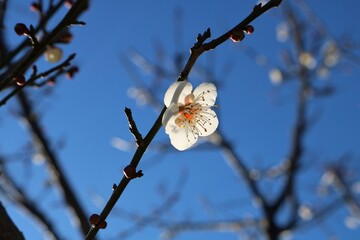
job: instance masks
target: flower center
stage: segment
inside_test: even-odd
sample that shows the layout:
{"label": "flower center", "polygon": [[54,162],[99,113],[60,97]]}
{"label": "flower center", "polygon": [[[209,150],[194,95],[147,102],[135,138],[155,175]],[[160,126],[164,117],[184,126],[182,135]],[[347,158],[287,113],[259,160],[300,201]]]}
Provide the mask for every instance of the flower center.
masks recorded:
{"label": "flower center", "polygon": [[179,116],[176,118],[175,123],[178,127],[186,128],[186,135],[189,141],[189,134],[190,132],[195,139],[197,136],[202,135],[203,132],[207,132],[206,124],[211,125],[211,119],[215,117],[214,114],[209,113],[207,110],[211,108],[206,105],[195,102],[184,105],[180,105],[178,110]]}

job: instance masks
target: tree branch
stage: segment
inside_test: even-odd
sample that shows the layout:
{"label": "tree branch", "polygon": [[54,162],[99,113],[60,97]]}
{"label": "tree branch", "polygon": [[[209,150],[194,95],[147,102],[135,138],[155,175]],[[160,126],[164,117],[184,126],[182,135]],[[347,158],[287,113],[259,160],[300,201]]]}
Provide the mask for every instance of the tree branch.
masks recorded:
{"label": "tree branch", "polygon": [[35,143],[39,148],[39,149],[46,159],[47,166],[52,176],[57,184],[58,188],[63,195],[65,201],[67,205],[72,211],[77,219],[80,225],[81,232],[85,235],[89,231],[90,227],[87,216],[75,194],[59,163],[59,161],[54,151],[51,150],[49,142],[46,137],[40,125],[37,121],[30,102],[28,99],[25,91],[21,91],[18,95],[19,102],[22,109],[22,114],[24,118],[27,122]]}
{"label": "tree branch", "polygon": [[[177,81],[182,81],[186,80],[198,57],[204,52],[215,48],[224,42],[229,38],[229,32],[233,31],[231,30],[226,33],[218,38],[207,44],[193,45],[196,47],[191,49],[192,50],[189,59],[179,77]],[[162,125],[162,117],[166,109],[165,105],[160,114],[152,127],[144,139],[142,145],[137,147],[137,149],[131,161],[130,165],[136,168],[138,165],[145,151],[158,131]],[[98,221],[101,222],[105,221],[107,217],[127,186],[131,179],[124,176],[113,192],[101,213]],[[248,24],[271,8],[279,6],[282,0],[270,0],[265,6],[257,5],[249,16],[242,21],[242,22],[234,27],[244,29],[246,26]],[[99,230],[99,226],[93,225],[86,237],[86,240],[89,240],[94,238]],[[204,33],[204,38],[208,37],[208,33]]]}

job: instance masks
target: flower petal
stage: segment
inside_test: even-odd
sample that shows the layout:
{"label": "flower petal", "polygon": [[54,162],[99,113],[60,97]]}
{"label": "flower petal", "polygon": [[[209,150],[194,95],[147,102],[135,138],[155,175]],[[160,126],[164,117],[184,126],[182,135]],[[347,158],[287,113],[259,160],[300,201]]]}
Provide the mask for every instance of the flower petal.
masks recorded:
{"label": "flower petal", "polygon": [[206,128],[206,131],[201,131],[202,134],[200,135],[203,137],[211,135],[213,133],[214,133],[218,126],[219,122],[215,112],[213,110],[209,109],[206,110],[206,111],[201,114],[205,115],[209,117],[209,121],[202,127]]}
{"label": "flower petal", "polygon": [[178,128],[178,127],[175,123],[175,121],[178,115],[178,108],[176,103],[172,103],[167,109],[164,113],[162,120],[162,123],[165,129],[165,131],[168,135],[174,128]]}
{"label": "flower petal", "polygon": [[192,132],[186,132],[189,131],[185,128],[181,127],[175,127],[177,128],[173,128],[169,133],[169,135],[171,142],[171,144],[177,149],[181,151],[185,150],[189,148],[195,144],[198,138],[198,136],[191,133]]}
{"label": "flower petal", "polygon": [[198,100],[198,102],[202,104],[206,104],[209,106],[213,106],[216,100],[217,96],[217,90],[215,85],[211,83],[202,83],[196,88],[195,89],[193,93],[195,96],[195,98],[199,98],[197,97],[201,96]]}
{"label": "flower petal", "polygon": [[167,107],[172,103],[179,103],[184,104],[185,98],[188,94],[190,94],[192,90],[192,84],[186,81],[176,81],[169,87],[165,94],[164,99],[164,103],[166,106]]}

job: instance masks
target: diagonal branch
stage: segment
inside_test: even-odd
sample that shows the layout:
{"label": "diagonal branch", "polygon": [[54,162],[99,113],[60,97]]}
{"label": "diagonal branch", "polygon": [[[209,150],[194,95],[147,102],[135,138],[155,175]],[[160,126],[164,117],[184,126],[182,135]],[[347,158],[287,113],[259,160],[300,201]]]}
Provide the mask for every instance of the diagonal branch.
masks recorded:
{"label": "diagonal branch", "polygon": [[[1,171],[0,180],[0,190],[7,199],[11,202],[18,205],[22,208],[33,217],[43,230],[49,238],[54,239],[61,239],[60,236],[54,227],[54,226],[41,209],[37,207],[38,204],[34,201],[32,201],[28,195],[14,182],[11,176],[7,172],[4,165],[4,162],[1,158],[0,167],[0,173]],[[10,237],[5,239],[15,239],[17,238]],[[1,223],[0,226],[4,226]],[[0,239],[3,239],[0,235]]]}
{"label": "diagonal branch", "polygon": [[2,99],[0,101],[0,107],[1,107],[6,104],[8,100],[15,96],[17,94],[25,87],[34,83],[37,79],[45,77],[52,73],[60,70],[70,65],[70,62],[75,58],[75,54],[71,54],[65,61],[58,65],[46,71],[39,74],[35,74],[28,79],[23,85],[19,86],[17,86],[9,93]]}
{"label": "diagonal branch", "polygon": [[267,206],[266,200],[263,195],[260,191],[256,182],[251,176],[249,170],[245,164],[243,160],[235,151],[231,145],[224,137],[220,130],[218,130],[209,137],[213,142],[215,144],[219,146],[226,156],[225,159],[230,167],[233,169],[238,176],[242,177],[247,184],[251,192],[258,202],[263,208]]}
{"label": "diagonal branch", "polygon": [[[182,81],[186,80],[198,57],[204,52],[215,48],[226,41],[229,37],[229,34],[234,28],[229,31],[218,38],[208,43],[197,45],[195,43],[195,48],[192,48],[190,56],[183,70],[179,76],[177,81]],[[130,165],[136,168],[141,160],[142,156],[162,125],[162,117],[166,109],[165,105],[162,110],[154,124],[144,139],[142,145],[137,147],[137,149],[131,161]],[[98,222],[104,222],[111,211],[127,186],[131,179],[124,176],[118,185],[117,185],[101,213],[99,217]],[[244,29],[249,23],[270,9],[279,6],[282,0],[270,0],[266,5],[262,7],[261,4],[257,5],[247,18],[234,27],[237,28]],[[99,230],[99,226],[93,225],[86,237],[86,240],[89,240],[94,238]],[[208,37],[208,34],[204,33],[204,37]]]}
{"label": "diagonal branch", "polygon": [[54,151],[50,148],[50,144],[43,131],[40,125],[34,116],[36,115],[33,111],[32,105],[28,99],[25,91],[21,91],[18,95],[19,102],[22,109],[22,114],[24,118],[27,122],[35,143],[39,148],[42,153],[45,157],[48,168],[58,188],[63,195],[65,201],[67,205],[75,215],[80,225],[81,230],[84,235],[89,231],[90,227],[87,219],[87,215],[78,199],[63,171],[59,163],[59,161]]}
{"label": "diagonal branch", "polygon": [[261,221],[254,219],[243,219],[223,220],[219,220],[199,222],[186,221],[173,224],[170,226],[164,226],[165,230],[166,228],[165,236],[170,239],[180,232],[187,231],[203,231],[236,232],[252,227],[258,227],[261,225]]}
{"label": "diagonal branch", "polygon": [[7,213],[4,207],[0,201],[0,239],[6,239],[21,240],[25,240],[24,236],[23,235],[16,226],[11,219]]}
{"label": "diagonal branch", "polygon": [[23,58],[13,66],[4,78],[0,83],[0,91],[7,87],[15,76],[24,73],[38,58],[44,51],[49,43],[64,29],[68,27],[73,24],[77,20],[75,18],[82,12],[84,7],[88,2],[88,0],[77,0],[72,7],[56,27],[39,42],[38,46],[30,50],[30,52]]}

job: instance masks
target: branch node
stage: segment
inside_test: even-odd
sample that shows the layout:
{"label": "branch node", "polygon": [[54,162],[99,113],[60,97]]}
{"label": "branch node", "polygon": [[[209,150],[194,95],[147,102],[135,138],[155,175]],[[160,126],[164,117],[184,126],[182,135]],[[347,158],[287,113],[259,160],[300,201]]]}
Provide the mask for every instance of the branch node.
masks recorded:
{"label": "branch node", "polygon": [[130,164],[131,165],[126,166],[123,171],[125,177],[129,179],[139,178],[143,176],[144,175],[142,171],[143,170],[136,171],[136,167]]}
{"label": "branch node", "polygon": [[257,12],[260,11],[261,7],[262,9],[262,3],[258,3],[260,4],[255,5],[253,9],[253,12]]}
{"label": "branch node", "polygon": [[89,221],[91,224],[93,228],[104,229],[107,227],[107,222],[105,220],[101,221],[100,218],[101,217],[97,214],[92,214],[89,219]]}
{"label": "branch node", "polygon": [[207,39],[211,37],[211,31],[209,27],[203,34],[201,34],[199,33],[196,39],[197,41],[191,49],[192,52],[195,49],[199,48],[205,41]]}
{"label": "branch node", "polygon": [[86,25],[86,23],[82,21],[76,21],[78,20],[75,21],[69,24],[71,25],[68,26],[82,26]]}
{"label": "branch node", "polygon": [[132,116],[132,110],[128,108],[126,106],[124,111],[127,117],[129,125],[129,129],[133,136],[134,136],[136,143],[138,147],[140,147],[144,144],[142,144],[143,140],[142,136],[138,130],[135,122]]}

